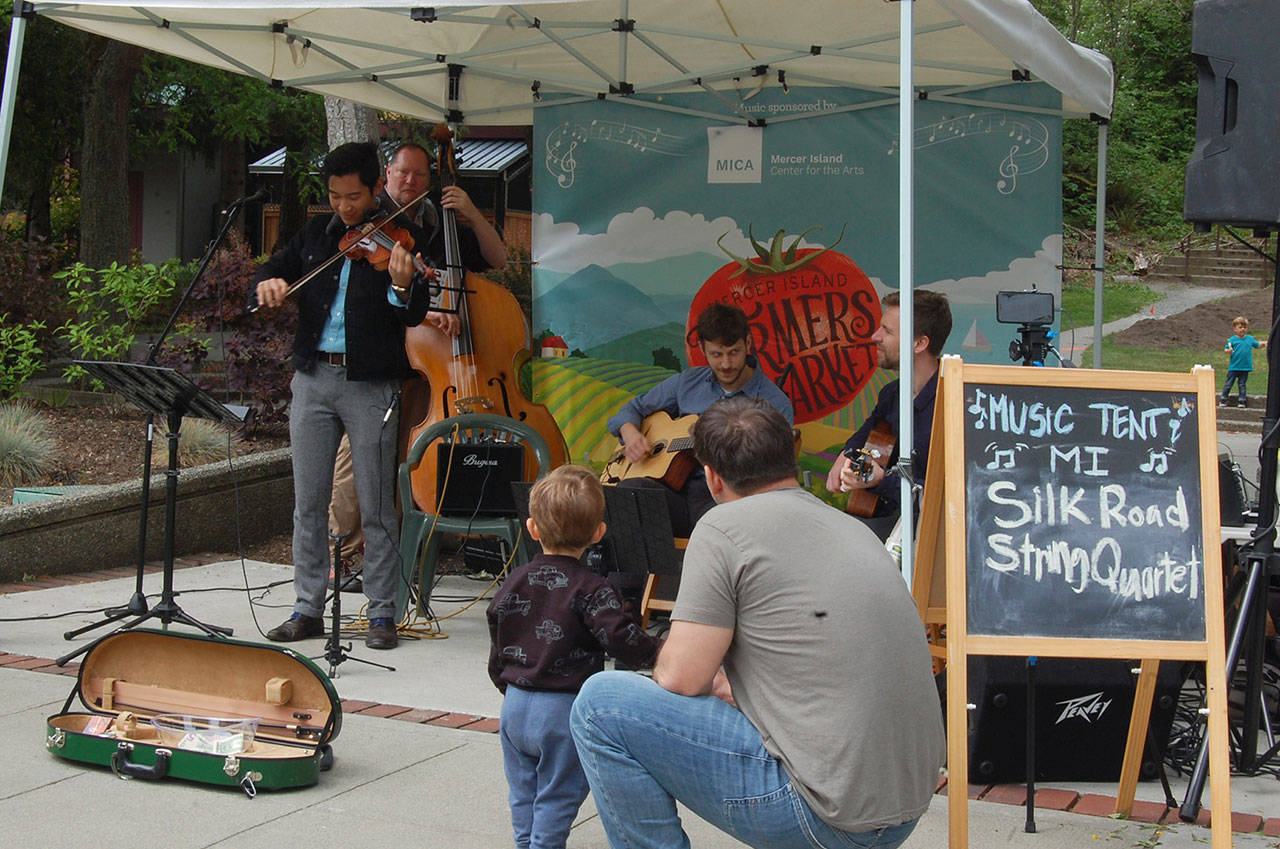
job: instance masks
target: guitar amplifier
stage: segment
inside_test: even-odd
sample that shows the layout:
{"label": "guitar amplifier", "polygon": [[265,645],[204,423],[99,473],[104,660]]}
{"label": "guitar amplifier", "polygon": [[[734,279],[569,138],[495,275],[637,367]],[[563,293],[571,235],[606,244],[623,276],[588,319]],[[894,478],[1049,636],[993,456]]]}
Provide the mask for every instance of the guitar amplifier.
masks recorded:
{"label": "guitar amplifier", "polygon": [[441,514],[509,517],[517,514],[510,484],[524,479],[524,449],[519,445],[488,442],[457,442],[437,444],[437,491],[439,495],[438,509]]}

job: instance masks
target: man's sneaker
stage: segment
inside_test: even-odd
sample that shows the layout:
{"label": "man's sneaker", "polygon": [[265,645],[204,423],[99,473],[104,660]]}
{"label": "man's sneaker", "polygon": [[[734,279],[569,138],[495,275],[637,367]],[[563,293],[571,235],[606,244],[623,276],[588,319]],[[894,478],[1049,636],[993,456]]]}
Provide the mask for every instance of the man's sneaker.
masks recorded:
{"label": "man's sneaker", "polygon": [[314,636],[318,636],[324,633],[324,622],[319,618],[309,616],[295,612],[291,615],[290,619],[266,633],[266,638],[271,641],[278,642],[292,642]]}
{"label": "man's sneaker", "polygon": [[367,647],[373,649],[394,649],[398,643],[398,637],[394,622],[391,618],[379,617],[370,620],[368,631],[365,642]]}

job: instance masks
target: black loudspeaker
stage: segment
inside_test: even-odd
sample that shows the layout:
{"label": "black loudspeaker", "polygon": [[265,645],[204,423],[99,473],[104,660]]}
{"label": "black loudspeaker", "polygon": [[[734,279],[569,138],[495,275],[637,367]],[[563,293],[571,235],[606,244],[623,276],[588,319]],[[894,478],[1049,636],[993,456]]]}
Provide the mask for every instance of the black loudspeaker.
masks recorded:
{"label": "black loudspeaker", "polygon": [[522,479],[524,472],[524,449],[519,445],[492,442],[456,443],[443,443],[437,444],[437,490],[440,494],[438,508],[442,514],[488,516],[516,516],[516,507],[510,485]]}
{"label": "black loudspeaker", "polygon": [[[1092,659],[1039,658],[1035,671],[1036,781],[1117,781],[1120,775],[1137,680],[1134,661]],[[1026,662],[1024,658],[969,656],[969,700],[976,705],[969,734],[970,782],[974,784],[1017,783],[1026,781]],[[1144,750],[1140,775],[1145,780],[1157,777],[1158,761],[1167,743],[1183,675],[1181,663],[1162,662],[1159,669],[1150,725],[1160,751]]]}
{"label": "black loudspeaker", "polygon": [[1184,217],[1188,222],[1229,224],[1275,230],[1280,224],[1280,99],[1280,21],[1274,0],[1196,0],[1193,9],[1192,54],[1199,77],[1195,148],[1185,170]]}
{"label": "black loudspeaker", "polygon": [[1220,522],[1223,527],[1237,527],[1245,525],[1244,515],[1248,506],[1247,499],[1239,466],[1228,459],[1220,458],[1219,480]]}

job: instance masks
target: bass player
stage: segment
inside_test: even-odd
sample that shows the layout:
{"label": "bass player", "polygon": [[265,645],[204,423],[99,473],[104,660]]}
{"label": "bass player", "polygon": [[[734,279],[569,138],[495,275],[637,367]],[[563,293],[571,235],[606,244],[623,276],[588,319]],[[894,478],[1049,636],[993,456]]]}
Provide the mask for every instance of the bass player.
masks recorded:
{"label": "bass player", "polygon": [[[896,443],[900,430],[899,394],[901,382],[896,379],[882,387],[873,411],[846,443],[845,448],[831,468],[825,485],[830,492],[847,492],[862,490],[877,497],[869,516],[858,516],[884,541],[900,518],[900,478],[896,466],[899,454]],[[913,298],[914,333],[912,350],[913,402],[913,477],[916,484],[923,487],[928,459],[940,356],[953,324],[947,297],[939,293],[916,289]],[[870,338],[877,348],[880,368],[896,370],[900,367],[900,300],[897,291],[884,296],[881,325]],[[895,445],[886,458],[885,452],[867,453],[866,474],[859,477],[849,456],[863,449],[874,429],[883,422]]]}
{"label": "bass player", "polygon": [[[628,462],[637,463],[650,455],[654,447],[644,431],[645,419],[660,411],[674,419],[701,413],[720,399],[739,395],[762,399],[778,409],[794,425],[794,412],[789,398],[765,375],[751,351],[750,325],[742,309],[722,303],[713,303],[698,316],[694,334],[709,365],[693,367],[666,379],[626,404],[608,421],[608,431],[620,439]],[[687,537],[700,517],[714,505],[703,471],[696,465],[682,484],[674,488],[663,482],[646,477],[628,477],[619,485],[659,487],[665,491],[674,534],[678,537]]]}

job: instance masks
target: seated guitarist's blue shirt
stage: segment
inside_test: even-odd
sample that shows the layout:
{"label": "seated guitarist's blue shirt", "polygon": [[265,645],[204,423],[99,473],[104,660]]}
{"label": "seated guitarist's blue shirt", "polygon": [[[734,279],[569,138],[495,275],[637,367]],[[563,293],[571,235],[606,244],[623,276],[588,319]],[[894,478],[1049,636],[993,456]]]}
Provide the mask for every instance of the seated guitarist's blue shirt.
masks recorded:
{"label": "seated guitarist's blue shirt", "polygon": [[743,387],[732,393],[726,393],[720,385],[712,369],[708,366],[693,367],[666,379],[626,404],[607,422],[608,431],[615,436],[619,435],[622,425],[629,422],[639,428],[644,418],[655,412],[663,411],[673,418],[688,415],[699,415],[721,398],[740,395],[764,400],[777,408],[794,425],[794,412],[789,398],[764,374],[753,357],[749,357],[747,362],[754,370],[752,376]]}

